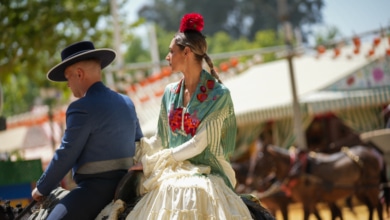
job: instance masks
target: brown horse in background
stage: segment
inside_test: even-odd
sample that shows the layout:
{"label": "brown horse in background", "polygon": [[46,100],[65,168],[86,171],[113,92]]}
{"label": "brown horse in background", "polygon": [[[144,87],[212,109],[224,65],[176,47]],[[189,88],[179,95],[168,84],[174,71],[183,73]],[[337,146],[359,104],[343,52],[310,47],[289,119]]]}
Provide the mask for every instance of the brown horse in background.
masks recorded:
{"label": "brown horse in background", "polygon": [[[290,197],[292,196],[285,194],[287,193],[280,188],[280,183],[275,176],[274,173],[272,173],[266,177],[261,179],[257,178],[254,182],[250,183],[249,184],[247,180],[249,168],[249,163],[241,161],[242,162],[232,162],[232,166],[236,173],[237,184],[235,189],[237,193],[250,193],[256,195],[260,202],[266,206],[273,216],[276,216],[276,212],[280,211],[283,220],[288,220],[288,208],[290,204],[297,203]],[[343,220],[342,216],[341,211],[337,205],[333,203],[330,203],[329,206],[331,214],[331,219],[334,220],[338,218],[341,220]],[[317,220],[321,220],[322,219],[317,208],[313,212]],[[351,205],[348,203],[348,207],[353,211]]]}
{"label": "brown horse in background", "polygon": [[256,165],[256,171],[257,179],[253,182],[258,182],[274,170],[277,179],[281,182],[285,192],[291,195],[294,200],[302,203],[304,211],[304,219],[307,220],[310,214],[316,212],[316,204],[323,202],[332,205],[338,200],[347,198],[354,195],[368,207],[369,215],[369,220],[373,220],[373,213],[375,209],[378,213],[379,220],[383,220],[383,209],[379,197],[381,180],[387,182],[387,179],[381,179],[381,173],[383,170],[380,164],[384,164],[383,158],[375,149],[362,146],[355,146],[348,149],[344,148],[341,152],[331,154],[317,153],[309,154],[308,152],[298,151],[293,152],[282,148],[268,145],[263,147]]}

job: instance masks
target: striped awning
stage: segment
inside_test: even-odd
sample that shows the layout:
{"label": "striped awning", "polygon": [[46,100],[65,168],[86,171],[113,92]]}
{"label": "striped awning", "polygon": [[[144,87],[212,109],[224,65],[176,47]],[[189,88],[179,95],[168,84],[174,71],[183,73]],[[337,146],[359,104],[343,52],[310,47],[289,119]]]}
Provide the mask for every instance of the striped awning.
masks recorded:
{"label": "striped awning", "polygon": [[[291,117],[294,115],[292,106],[290,105],[285,105],[277,107],[276,107],[260,110],[262,111],[254,110],[239,114],[236,114],[237,124],[239,126],[243,125],[256,124],[260,122],[266,121],[269,120],[275,120],[287,117]],[[301,111],[304,111],[304,105],[301,105]]]}
{"label": "striped awning", "polygon": [[[390,103],[390,87],[382,87],[382,88],[354,91],[318,91],[306,96],[302,96],[300,104],[301,108],[300,108],[302,115],[316,115],[330,112],[343,111],[348,109],[357,107],[361,108],[373,106],[381,106]],[[294,115],[292,104],[287,105],[254,111],[249,111],[241,114],[237,114],[237,125],[243,125],[254,124],[269,120],[277,120],[282,118],[291,117]]]}
{"label": "striped awning", "polygon": [[318,114],[325,113],[331,111],[345,110],[350,108],[376,106],[384,105],[390,103],[390,87],[384,87],[378,88],[365,90],[351,91],[321,91],[311,94],[307,96],[303,97],[302,102],[306,105],[307,113],[310,114]]}

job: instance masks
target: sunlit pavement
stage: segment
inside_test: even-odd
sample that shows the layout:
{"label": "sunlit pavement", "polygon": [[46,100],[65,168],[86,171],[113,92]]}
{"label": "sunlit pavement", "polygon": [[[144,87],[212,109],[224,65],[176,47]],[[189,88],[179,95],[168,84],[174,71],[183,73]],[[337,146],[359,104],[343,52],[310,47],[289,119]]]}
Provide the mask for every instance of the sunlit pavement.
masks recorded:
{"label": "sunlit pavement", "polygon": [[[367,208],[363,205],[357,205],[353,207],[356,214],[352,213],[347,207],[342,208],[342,211],[344,220],[368,220],[368,215]],[[289,220],[303,220],[303,212],[300,204],[293,204],[289,206]],[[331,214],[327,206],[322,204],[321,203],[318,207],[322,220],[331,220]],[[276,217],[277,220],[283,220],[282,216],[281,216],[280,212],[277,212]],[[383,219],[386,220],[390,220],[390,219],[385,212],[383,215]],[[374,216],[373,220],[378,220],[378,217],[376,212],[374,212]],[[315,216],[311,215],[309,219],[310,220],[317,220]]]}

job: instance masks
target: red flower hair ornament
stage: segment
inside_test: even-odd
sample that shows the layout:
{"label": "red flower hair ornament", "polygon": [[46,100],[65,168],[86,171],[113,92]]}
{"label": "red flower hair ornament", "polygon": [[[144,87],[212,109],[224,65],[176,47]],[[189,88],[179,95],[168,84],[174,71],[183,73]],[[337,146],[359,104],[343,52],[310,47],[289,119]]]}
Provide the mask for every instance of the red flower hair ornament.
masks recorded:
{"label": "red flower hair ornament", "polygon": [[194,30],[200,32],[203,30],[204,24],[203,16],[197,13],[190,13],[188,14],[184,15],[181,21],[179,30],[180,32],[184,32],[190,30]]}

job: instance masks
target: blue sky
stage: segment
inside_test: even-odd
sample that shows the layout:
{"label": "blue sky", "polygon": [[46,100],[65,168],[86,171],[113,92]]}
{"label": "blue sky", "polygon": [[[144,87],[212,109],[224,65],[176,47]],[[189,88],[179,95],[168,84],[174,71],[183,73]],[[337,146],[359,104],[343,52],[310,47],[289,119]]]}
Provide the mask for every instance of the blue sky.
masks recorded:
{"label": "blue sky", "polygon": [[390,0],[325,0],[325,7],[323,13],[324,22],[328,25],[336,26],[340,31],[343,35],[348,36],[359,33],[390,26]]}
{"label": "blue sky", "polygon": [[[322,12],[323,12],[324,24],[316,26],[315,30],[321,31],[328,26],[336,26],[344,37],[351,37],[352,35],[361,33],[390,26],[390,0],[324,0],[325,6]],[[150,1],[130,0],[128,3],[128,11],[129,19],[133,21],[136,19],[136,13],[139,7]],[[142,27],[135,31],[142,34]]]}

